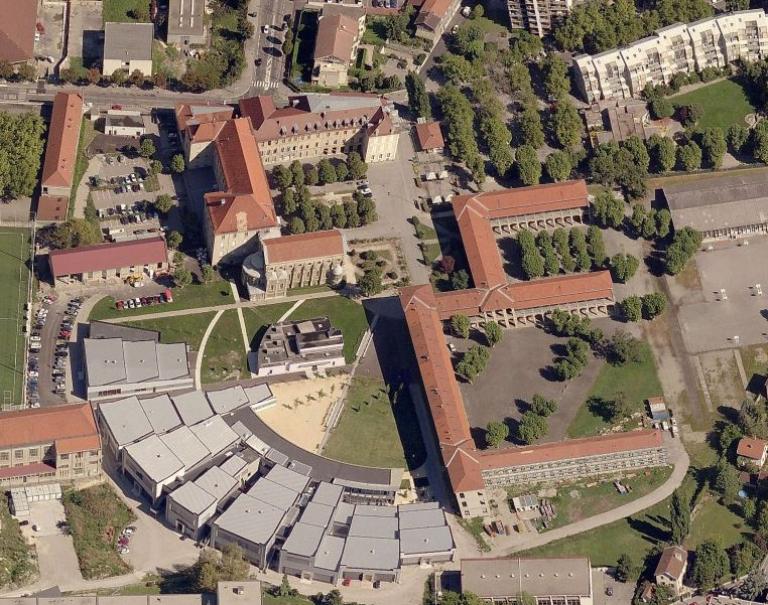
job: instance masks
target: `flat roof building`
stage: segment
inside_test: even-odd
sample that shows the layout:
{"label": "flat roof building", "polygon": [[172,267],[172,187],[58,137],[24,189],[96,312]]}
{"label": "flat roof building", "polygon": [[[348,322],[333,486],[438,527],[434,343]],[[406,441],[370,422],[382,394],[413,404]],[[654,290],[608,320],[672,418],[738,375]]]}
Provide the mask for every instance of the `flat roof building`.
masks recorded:
{"label": "flat roof building", "polygon": [[126,23],[106,22],[104,26],[104,42],[102,75],[110,76],[117,70],[124,70],[131,74],[135,71],[141,72],[144,76],[148,77],[152,75],[152,46],[154,34],[154,25],[150,23]]}
{"label": "flat roof building", "polygon": [[183,477],[186,469],[184,464],[164,442],[161,438],[153,434],[126,447],[123,457],[122,468],[132,479],[135,485],[141,488],[149,497],[153,506],[161,499],[163,487]]}
{"label": "flat roof building", "polygon": [[166,43],[185,47],[193,45],[204,45],[207,41],[207,29],[205,23],[205,0],[169,0]]}

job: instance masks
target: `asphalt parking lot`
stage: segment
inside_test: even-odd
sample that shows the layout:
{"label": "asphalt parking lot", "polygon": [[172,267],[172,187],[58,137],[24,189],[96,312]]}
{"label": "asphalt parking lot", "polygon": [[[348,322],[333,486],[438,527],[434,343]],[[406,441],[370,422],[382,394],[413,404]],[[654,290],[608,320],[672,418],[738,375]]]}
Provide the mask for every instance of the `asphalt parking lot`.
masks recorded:
{"label": "asphalt parking lot", "polygon": [[101,59],[103,34],[103,24],[101,3],[77,3],[70,4],[69,35],[69,56],[82,57],[85,64]]}
{"label": "asphalt parking lot", "polygon": [[768,291],[768,267],[764,260],[768,251],[768,239],[754,237],[747,246],[733,246],[699,253],[696,258],[704,301],[681,305],[678,316],[687,351],[693,353],[757,344],[765,344],[768,340],[768,302],[765,298]]}
{"label": "asphalt parking lot", "polygon": [[[111,184],[108,188],[93,190],[91,194],[93,202],[97,210],[105,210],[109,208],[116,208],[123,204],[130,206],[137,202],[156,199],[160,192],[154,192],[148,193],[144,187],[134,192],[129,185],[127,193],[115,193],[115,188],[121,186],[117,184]],[[91,161],[101,163],[97,174],[100,178],[108,182],[113,178],[126,177],[139,173],[143,175],[148,175],[148,162],[142,158],[133,159],[122,156],[123,161],[111,160],[111,165],[104,156],[99,156]],[[135,176],[136,185],[140,180]]]}
{"label": "asphalt parking lot", "polygon": [[52,57],[54,61],[39,61],[39,67],[47,66],[51,71],[54,64],[62,56],[63,42],[64,18],[65,5],[57,3],[46,4],[44,3],[39,6],[37,14],[37,22],[42,26],[37,28],[37,32],[39,36],[34,45],[34,51],[36,56],[41,57]]}

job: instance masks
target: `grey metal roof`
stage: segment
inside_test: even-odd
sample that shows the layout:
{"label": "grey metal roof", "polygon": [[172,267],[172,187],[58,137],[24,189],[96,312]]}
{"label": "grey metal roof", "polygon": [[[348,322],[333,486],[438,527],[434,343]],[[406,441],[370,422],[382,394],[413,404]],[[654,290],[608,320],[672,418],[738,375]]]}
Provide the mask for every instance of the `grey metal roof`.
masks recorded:
{"label": "grey metal roof", "polygon": [[334,507],[312,501],[305,507],[301,517],[301,522],[312,525],[324,528],[327,527],[334,513]]}
{"label": "grey metal roof", "polygon": [[152,433],[153,428],[136,396],[109,403],[99,404],[99,412],[119,447],[132,443]]}
{"label": "grey metal roof", "polygon": [[168,344],[157,344],[157,351],[158,372],[160,379],[169,380],[186,376],[190,374],[187,353],[187,347],[185,343],[170,343]]}
{"label": "grey metal roof", "polygon": [[142,382],[150,379],[159,377],[157,343],[150,341],[121,341],[124,356],[126,376],[126,381],[130,383]]}
{"label": "grey metal roof", "polygon": [[287,468],[296,472],[301,475],[307,476],[307,477],[311,476],[312,467],[299,461],[292,460],[288,463]]}
{"label": "grey metal roof", "polygon": [[89,385],[98,386],[120,382],[126,380],[126,370],[122,344],[122,340],[118,338],[96,339],[84,338],[83,342],[87,376]]}
{"label": "grey metal roof", "polygon": [[126,447],[125,451],[150,479],[157,483],[184,471],[185,465],[174,453],[158,436],[153,434],[144,439]]}
{"label": "grey metal roof", "polygon": [[440,509],[432,508],[432,509],[405,511],[399,511],[398,517],[399,521],[399,527],[401,532],[405,529],[427,528],[438,527],[446,525],[446,520],[444,512]]}
{"label": "grey metal roof", "polygon": [[[259,454],[266,457],[270,450],[271,449],[269,445],[265,443],[257,437],[253,435],[247,438],[245,442],[248,447]],[[234,426],[241,423],[237,422]]]}
{"label": "grey metal roof", "polygon": [[324,528],[315,525],[299,522],[294,525],[288,538],[282,548],[282,550],[288,553],[307,557],[313,555],[316,551],[322,539],[324,532]]}
{"label": "grey metal roof", "polygon": [[167,27],[169,36],[189,35],[198,36],[202,36],[205,28],[204,23],[204,14],[205,0],[170,0],[169,2]]}
{"label": "grey metal roof", "polygon": [[354,511],[354,505],[353,504],[341,501],[336,507],[333,518],[334,523],[350,526]]}
{"label": "grey metal roof", "polygon": [[360,516],[356,514],[353,516],[349,531],[349,536],[365,537],[370,538],[396,538],[398,529],[398,519],[394,517]]}
{"label": "grey metal roof", "polygon": [[341,560],[341,565],[349,568],[365,570],[393,570],[399,568],[399,540],[392,538],[379,538],[347,537],[345,546]]}
{"label": "grey metal roof", "polygon": [[157,434],[161,434],[166,432],[181,425],[181,421],[168,395],[164,394],[159,396],[145,399],[139,400],[140,405],[151,425],[153,430]]}
{"label": "grey metal roof", "polygon": [[274,448],[270,448],[266,454],[267,459],[277,464],[282,465],[286,464],[291,460],[288,456]]}
{"label": "grey metal roof", "polygon": [[103,57],[107,60],[113,59],[122,61],[133,60],[152,60],[152,44],[154,32],[154,27],[152,23],[116,23],[110,22],[104,24],[105,39]]}
{"label": "grey metal roof", "polygon": [[188,511],[194,514],[199,514],[216,504],[217,500],[214,496],[199,486],[194,482],[187,482],[167,496],[174,502]]}
{"label": "grey metal roof", "polygon": [[220,469],[229,475],[233,477],[240,473],[244,469],[247,464],[245,459],[238,455],[233,455],[219,466]]}
{"label": "grey metal roof", "polygon": [[209,391],[206,393],[211,406],[217,414],[226,414],[250,403],[242,386],[238,385],[229,388],[217,391]]}
{"label": "grey metal roof", "polygon": [[99,321],[89,321],[89,337],[93,339],[114,338],[120,338],[125,341],[146,340],[152,340],[159,343],[160,334],[158,331],[130,326]]}
{"label": "grey metal roof", "polygon": [[193,425],[213,416],[213,411],[210,406],[207,399],[202,391],[192,391],[187,393],[172,396],[172,400],[183,422],[188,426]]}
{"label": "grey metal roof", "polygon": [[204,490],[215,498],[217,502],[222,500],[239,484],[236,480],[218,467],[214,466],[209,469],[194,481],[195,484]]}
{"label": "grey metal roof", "polygon": [[268,384],[264,383],[245,388],[244,391],[251,406],[252,405],[263,404],[270,400],[274,400],[275,398]]}
{"label": "grey metal roof", "polygon": [[254,484],[246,493],[251,496],[270,503],[276,507],[286,511],[297,501],[298,493],[286,487],[264,478],[259,478]]}
{"label": "grey metal roof", "polygon": [[252,436],[251,432],[243,423],[239,422],[235,422],[235,423],[231,425],[232,429],[239,435],[241,439],[245,440]]}
{"label": "grey metal roof", "polygon": [[312,502],[331,506],[336,506],[340,499],[343,492],[343,488],[327,482],[320,482],[315,491],[312,497]]}
{"label": "grey metal roof", "polygon": [[450,527],[446,525],[438,527],[421,528],[401,530],[399,536],[401,553],[407,555],[438,553],[452,550],[455,546]]}
{"label": "grey metal roof", "polygon": [[310,478],[306,476],[280,465],[276,465],[267,473],[266,478],[274,482],[284,486],[300,494],[306,487]]}
{"label": "grey metal roof", "polygon": [[210,452],[206,446],[196,437],[189,427],[181,426],[168,433],[164,434],[160,438],[184,463],[187,469],[191,469],[203,460],[210,456]]}
{"label": "grey metal roof", "polygon": [[260,500],[242,493],[224,513],[217,518],[214,524],[225,531],[255,544],[265,544],[270,541],[276,532],[286,512]]}
{"label": "grey metal roof", "polygon": [[362,504],[357,504],[354,512],[355,516],[387,517],[396,517],[397,513],[397,508],[390,506],[381,506]]}
{"label": "grey metal roof", "polygon": [[482,559],[461,559],[461,576],[462,590],[471,592],[482,598],[512,596],[525,591],[535,597],[542,597],[551,595],[572,596],[591,596],[591,571],[589,558],[486,558]]}
{"label": "grey metal roof", "polygon": [[105,126],[113,126],[137,128],[139,129],[145,127],[144,122],[140,114],[115,114],[108,111],[105,120]]}
{"label": "grey metal roof", "polygon": [[239,441],[239,437],[220,416],[215,416],[190,427],[191,430],[213,455],[220,453],[232,445]]}
{"label": "grey metal roof", "polygon": [[314,558],[314,565],[318,568],[333,571],[337,571],[344,548],[346,542],[344,538],[330,535],[325,535],[321,541]]}
{"label": "grey metal roof", "polygon": [[440,509],[440,504],[434,500],[429,502],[416,502],[404,504],[397,505],[398,514],[402,514],[404,512],[409,512],[425,510]]}

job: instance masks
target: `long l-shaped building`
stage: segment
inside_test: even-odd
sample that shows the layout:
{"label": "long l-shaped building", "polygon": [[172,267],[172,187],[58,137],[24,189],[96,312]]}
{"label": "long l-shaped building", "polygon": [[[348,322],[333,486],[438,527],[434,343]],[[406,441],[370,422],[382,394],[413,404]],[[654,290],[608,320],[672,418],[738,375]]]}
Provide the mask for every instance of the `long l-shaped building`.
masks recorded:
{"label": "long l-shaped building", "polygon": [[526,225],[548,228],[580,222],[588,206],[588,196],[582,180],[552,186],[548,185],[459,197],[454,202],[454,209],[475,287],[461,291],[438,293],[429,284],[403,288],[400,297],[443,462],[462,517],[482,516],[489,513],[487,490],[510,485],[553,482],[666,464],[667,454],[659,431],[639,431],[539,445],[491,450],[479,450],[473,440],[468,419],[444,334],[443,322],[455,314],[465,314],[475,323],[492,319],[507,327],[535,325],[557,308],[588,317],[606,316],[614,302],[610,273],[606,271],[553,277],[529,282],[508,283],[496,241],[519,216],[525,216]]}

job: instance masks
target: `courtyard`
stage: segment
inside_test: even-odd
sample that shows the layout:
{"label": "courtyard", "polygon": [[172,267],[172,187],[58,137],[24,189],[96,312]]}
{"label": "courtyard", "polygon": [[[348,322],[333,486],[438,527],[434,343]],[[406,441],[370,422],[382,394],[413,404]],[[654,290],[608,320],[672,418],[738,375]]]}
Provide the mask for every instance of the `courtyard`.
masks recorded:
{"label": "courtyard", "polygon": [[747,125],[746,116],[756,113],[756,109],[751,103],[742,85],[732,79],[726,79],[702,86],[690,92],[670,97],[671,102],[678,105],[698,104],[703,110],[703,116],[697,124],[700,128],[719,127],[725,130],[732,124]]}

